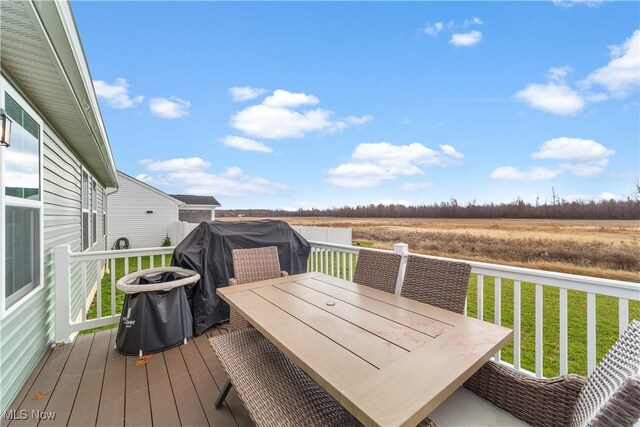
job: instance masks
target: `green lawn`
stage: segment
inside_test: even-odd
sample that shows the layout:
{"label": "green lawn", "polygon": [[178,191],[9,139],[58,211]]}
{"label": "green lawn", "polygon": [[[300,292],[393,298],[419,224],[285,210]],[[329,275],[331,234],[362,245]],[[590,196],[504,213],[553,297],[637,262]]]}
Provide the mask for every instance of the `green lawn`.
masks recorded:
{"label": "green lawn", "polygon": [[[587,321],[586,292],[568,291],[567,305],[568,333],[568,372],[586,375],[587,368],[586,353]],[[543,292],[543,375],[547,377],[559,375],[559,289],[545,286]],[[530,371],[535,371],[535,284],[523,282],[521,286],[521,367]],[[604,296],[596,296],[596,359],[599,361],[618,338],[618,299]],[[508,327],[513,327],[514,286],[512,280],[501,279],[501,324]],[[485,320],[493,321],[495,295],[494,278],[485,276],[483,298],[483,315]],[[477,313],[477,277],[472,275],[468,292],[468,315],[475,317]],[[629,301],[629,319],[640,319],[640,301]],[[513,342],[501,351],[501,359],[513,364]]]}
{"label": "green lawn", "polygon": [[[586,375],[586,292],[568,291],[568,369],[570,373]],[[559,375],[559,289],[545,286],[543,290],[543,374],[548,377]],[[535,371],[535,284],[523,282],[521,286],[521,367],[530,371]],[[599,295],[596,299],[596,317],[597,361],[601,358],[616,340],[618,336],[618,299]],[[514,289],[512,280],[501,279],[501,324],[508,327],[513,327],[513,313]],[[486,321],[494,321],[494,277],[484,276],[483,316]],[[102,280],[102,315],[111,315],[111,273],[106,273]],[[472,274],[468,292],[468,316],[477,317],[477,276]],[[343,263],[342,255],[334,253],[333,258],[336,275],[349,278],[349,254],[345,258],[347,263]],[[640,319],[640,301],[629,301],[629,319]],[[513,342],[501,350],[501,359],[513,364]],[[116,280],[125,274],[125,259],[117,259],[115,265]],[[124,298],[124,294],[116,289],[116,314],[121,311]],[[129,272],[137,271],[138,267],[137,258],[129,258]],[[88,319],[96,318],[96,299],[88,311]],[[141,269],[150,268],[149,257],[144,257],[141,263]],[[161,266],[161,259],[159,255],[154,257],[154,266]],[[369,242],[354,242],[356,246],[371,247]],[[321,258],[326,266],[330,259],[326,254]],[[170,265],[171,256],[167,254],[165,265]],[[118,326],[114,324],[99,329],[107,329]],[[338,257],[341,265],[340,272],[337,267]],[[82,333],[89,333],[96,330],[89,330]],[[355,255],[352,264],[355,268]]]}

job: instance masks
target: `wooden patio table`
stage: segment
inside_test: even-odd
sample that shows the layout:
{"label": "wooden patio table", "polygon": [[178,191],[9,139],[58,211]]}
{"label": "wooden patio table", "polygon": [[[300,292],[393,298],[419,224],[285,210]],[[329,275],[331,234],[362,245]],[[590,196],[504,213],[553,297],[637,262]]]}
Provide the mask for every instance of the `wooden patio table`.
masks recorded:
{"label": "wooden patio table", "polygon": [[218,289],[218,294],[359,420],[366,425],[391,426],[416,425],[459,387],[495,353],[511,339],[512,331],[506,328],[320,273],[308,273]]}

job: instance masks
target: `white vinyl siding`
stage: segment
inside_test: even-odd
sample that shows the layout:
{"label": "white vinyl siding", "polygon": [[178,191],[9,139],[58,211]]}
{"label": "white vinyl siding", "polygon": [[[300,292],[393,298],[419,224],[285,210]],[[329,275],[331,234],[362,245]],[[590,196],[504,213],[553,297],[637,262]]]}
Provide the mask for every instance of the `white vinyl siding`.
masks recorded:
{"label": "white vinyl siding", "polygon": [[118,238],[124,237],[128,239],[131,248],[159,247],[167,234],[171,239],[173,244],[177,244],[175,235],[178,218],[178,201],[164,194],[129,176],[118,173],[119,187],[117,192],[108,195],[109,209],[107,215],[108,244],[110,249]]}

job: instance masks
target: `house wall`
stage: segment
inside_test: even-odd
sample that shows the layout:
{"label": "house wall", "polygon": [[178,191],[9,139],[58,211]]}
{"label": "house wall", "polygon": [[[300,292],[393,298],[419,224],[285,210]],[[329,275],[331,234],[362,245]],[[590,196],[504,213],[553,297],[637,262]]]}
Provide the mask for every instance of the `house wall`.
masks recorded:
{"label": "house wall", "polygon": [[[0,385],[0,412],[4,411],[12,401],[48,346],[54,339],[55,294],[54,271],[54,248],[59,245],[69,245],[74,252],[81,252],[81,187],[82,163],[77,157],[45,122],[43,133],[43,181],[44,221],[43,225],[44,283],[0,321]],[[74,264],[71,270],[71,304],[72,316],[77,315],[81,308],[82,265]],[[88,250],[103,250],[105,246],[105,238],[102,232],[102,208],[104,204],[104,188],[98,181],[97,186],[98,231],[97,242]],[[87,268],[87,294],[96,281],[96,268]]]}
{"label": "house wall", "polygon": [[[111,248],[116,240],[121,237],[125,237],[129,240],[130,248],[159,247],[167,234],[175,245],[176,241],[176,229],[178,218],[178,203],[172,199],[127,176],[119,174],[119,187],[118,191],[107,196],[109,208],[107,216],[108,230],[107,248]],[[147,211],[154,211],[148,214]]]}
{"label": "house wall", "polygon": [[179,220],[189,223],[194,223],[198,224],[203,221],[208,222],[214,220],[215,218],[213,209],[209,210],[199,210],[179,209]]}

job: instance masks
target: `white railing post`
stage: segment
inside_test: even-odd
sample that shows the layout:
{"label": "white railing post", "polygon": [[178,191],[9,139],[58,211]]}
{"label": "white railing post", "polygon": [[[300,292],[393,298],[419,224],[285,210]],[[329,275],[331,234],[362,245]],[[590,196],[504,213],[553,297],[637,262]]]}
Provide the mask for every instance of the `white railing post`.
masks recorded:
{"label": "white railing post", "polygon": [[55,266],[55,341],[70,342],[72,332],[70,326],[70,249],[68,245],[61,245],[56,247],[54,252]]}
{"label": "white railing post", "polygon": [[404,279],[406,268],[409,252],[408,245],[404,243],[395,243],[394,246],[394,253],[398,254],[402,256],[398,274],[395,290],[395,295],[401,295],[402,286]]}

